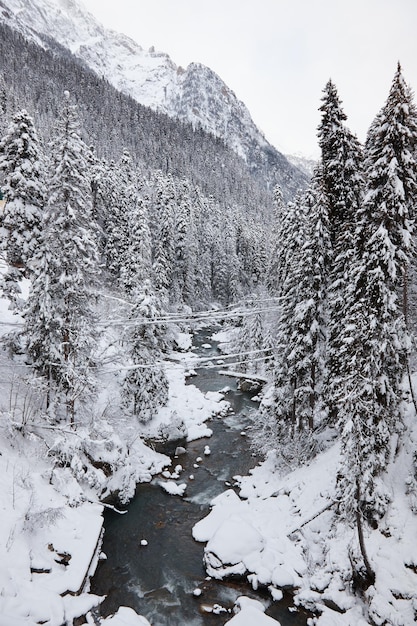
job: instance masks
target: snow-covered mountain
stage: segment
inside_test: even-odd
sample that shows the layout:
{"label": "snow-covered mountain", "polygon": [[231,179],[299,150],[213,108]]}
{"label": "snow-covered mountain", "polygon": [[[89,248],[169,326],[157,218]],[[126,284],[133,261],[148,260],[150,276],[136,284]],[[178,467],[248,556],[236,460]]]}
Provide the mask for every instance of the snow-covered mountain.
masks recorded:
{"label": "snow-covered mountain", "polygon": [[295,154],[287,154],[285,155],[288,161],[294,165],[300,170],[306,173],[308,177],[312,177],[314,170],[319,162],[312,157],[307,157],[301,154],[297,153]]}
{"label": "snow-covered mountain", "polygon": [[[198,63],[192,63],[185,69],[176,65],[167,54],[143,48],[127,36],[105,29],[77,0],[0,0],[0,18],[16,30],[46,48],[53,46],[53,39],[66,48],[119,90],[144,105],[175,118],[197,125],[221,138],[237,153],[247,161],[252,170],[263,169],[266,165],[283,169],[285,178],[297,177],[288,161],[269,143],[253,121],[247,108],[212,70]],[[260,152],[265,154],[263,158],[259,157]]]}

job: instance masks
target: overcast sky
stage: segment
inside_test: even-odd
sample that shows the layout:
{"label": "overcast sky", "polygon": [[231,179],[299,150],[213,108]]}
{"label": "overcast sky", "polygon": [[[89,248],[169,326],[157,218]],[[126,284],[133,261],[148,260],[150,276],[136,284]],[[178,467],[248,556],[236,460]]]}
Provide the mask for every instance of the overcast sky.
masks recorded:
{"label": "overcast sky", "polygon": [[398,59],[402,65],[405,77],[413,89],[417,89],[417,0],[81,0],[103,25],[128,35],[145,48],[154,45],[156,49],[168,53],[176,64],[185,67],[192,61],[201,62],[215,71],[247,106],[256,124],[276,147],[288,153],[300,152],[306,155],[318,156],[316,132],[320,117],[318,110],[324,85],[330,77],[336,85],[348,119],[348,126],[362,141],[373,118],[385,102]]}

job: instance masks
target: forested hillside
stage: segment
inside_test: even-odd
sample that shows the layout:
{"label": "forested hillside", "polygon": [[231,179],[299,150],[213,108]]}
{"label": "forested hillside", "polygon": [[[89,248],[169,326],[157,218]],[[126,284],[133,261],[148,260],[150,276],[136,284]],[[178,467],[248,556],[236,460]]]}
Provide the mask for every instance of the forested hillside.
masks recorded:
{"label": "forested hillside", "polygon": [[[73,506],[110,497],[124,503],[132,497],[145,453],[141,436],[175,396],[168,366],[183,337],[211,313],[226,326],[228,364],[265,384],[251,434],[252,445],[266,457],[271,483],[307,464],[317,467],[328,454],[336,471],[326,481],[305,519],[292,520],[285,532],[298,563],[278,563],[294,573],[292,587],[298,602],[317,612],[317,624],[325,605],[347,626],[352,605],[369,624],[412,624],[416,617],[417,596],[408,581],[415,578],[417,555],[409,540],[416,527],[417,460],[415,379],[412,366],[416,346],[411,321],[416,315],[410,293],[415,273],[415,227],[417,195],[417,110],[399,64],[386,101],[373,122],[363,147],[349,129],[336,86],[330,80],[324,89],[318,138],[322,156],[308,188],[292,193],[305,179],[251,169],[218,139],[148,110],[117,91],[58,46],[48,52],[1,25],[0,52],[2,57],[0,169],[5,205],[1,215],[2,301],[5,328],[1,366],[11,374],[2,381],[4,394],[2,442],[6,453],[39,456],[46,449],[42,478]],[[262,549],[271,531],[270,518],[262,517],[255,532],[262,556],[247,558],[244,572],[256,587],[260,581],[277,595],[290,586],[274,565],[277,551]],[[405,526],[407,551],[394,563],[399,582],[384,578],[385,557],[400,545]],[[227,576],[230,564],[221,541],[214,556],[208,549],[205,563]],[[173,410],[162,427],[186,434],[184,419]],[[285,486],[268,494],[274,506],[282,495],[303,506]],[[319,517],[313,539],[307,530],[298,541],[292,536]],[[275,180],[273,199],[267,181]]]}
{"label": "forested hillside", "polygon": [[248,165],[220,140],[188,124],[176,122],[167,116],[156,113],[117,91],[106,81],[97,76],[67,50],[51,40],[52,53],[29,41],[1,22],[0,54],[5,90],[2,103],[9,113],[23,106],[34,116],[41,136],[47,141],[53,128],[64,90],[69,90],[79,106],[84,139],[88,145],[93,145],[100,157],[117,160],[124,149],[128,150],[136,163],[146,170],[160,170],[164,173],[187,178],[199,187],[207,195],[211,195],[223,203],[238,203],[244,205],[246,210],[264,218],[270,217],[271,193],[274,182],[281,185],[288,200],[307,180],[297,168],[277,167],[271,154],[271,163],[262,165],[255,162]]}

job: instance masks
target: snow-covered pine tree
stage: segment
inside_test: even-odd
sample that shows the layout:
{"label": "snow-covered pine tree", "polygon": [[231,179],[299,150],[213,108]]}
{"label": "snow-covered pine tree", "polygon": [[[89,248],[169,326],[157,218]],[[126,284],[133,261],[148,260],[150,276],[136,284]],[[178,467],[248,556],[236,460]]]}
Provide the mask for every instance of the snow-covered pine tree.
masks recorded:
{"label": "snow-covered pine tree", "polygon": [[[294,215],[299,213],[299,209],[294,207],[294,203],[290,203],[284,207],[282,203],[282,190],[278,186],[274,191],[275,198],[274,213],[273,240],[271,243],[271,249],[267,281],[273,295],[280,296],[284,293],[284,285],[292,271],[294,254],[297,249],[301,241],[300,236],[294,228]],[[294,200],[297,207],[301,199],[300,195]]]}
{"label": "snow-covered pine tree", "polygon": [[92,220],[91,189],[90,182],[86,175],[86,147],[80,137],[76,107],[71,104],[69,95],[66,91],[58,125],[57,134],[52,147],[52,170],[49,185],[49,196],[43,217],[41,242],[33,262],[33,276],[32,287],[24,314],[24,332],[27,342],[27,351],[31,355],[35,369],[47,377],[51,388],[64,394],[67,416],[73,425],[75,417],[75,401],[88,389],[92,389],[92,378],[88,372],[94,340],[91,283],[97,271],[97,253]]}
{"label": "snow-covered pine tree", "polygon": [[345,366],[340,343],[340,325],[346,316],[345,308],[346,304],[347,273],[355,257],[355,232],[358,212],[361,207],[364,190],[363,159],[362,150],[358,141],[345,125],[346,118],[335,85],[329,80],[324,90],[323,102],[321,107],[322,119],[318,129],[319,145],[321,149],[321,186],[326,197],[329,214],[329,229],[333,256],[329,265],[328,332],[327,367],[328,375],[325,394],[330,423],[336,423],[339,398],[340,380],[344,375]]}
{"label": "snow-covered pine tree", "polygon": [[194,200],[198,195],[198,189],[190,189],[190,196],[189,200],[186,204],[188,220],[184,244],[183,269],[183,285],[182,296],[184,303],[190,306],[195,306],[196,302],[197,278],[199,263],[198,252],[197,214],[199,206]]}
{"label": "snow-covered pine tree", "polygon": [[22,271],[30,271],[28,265],[39,244],[41,216],[45,201],[45,175],[41,147],[32,117],[24,109],[14,115],[6,133],[0,144],[0,169],[3,173],[3,180],[2,189],[6,203],[1,220],[4,234],[1,244],[7,263],[14,268],[18,268]]}
{"label": "snow-covered pine tree", "polygon": [[368,188],[368,201],[372,200],[375,204],[386,204],[386,220],[390,219],[388,214],[393,213],[397,225],[395,229],[396,238],[393,242],[397,249],[397,274],[398,284],[402,283],[403,309],[406,322],[408,317],[408,272],[411,259],[415,254],[415,246],[409,232],[413,230],[417,214],[417,112],[412,93],[403,76],[400,64],[398,64],[386,103],[375,119],[368,134],[366,145],[366,165]]}
{"label": "snow-covered pine tree", "polygon": [[384,213],[383,205],[376,205],[371,201],[366,204],[367,210],[365,231],[370,236],[365,236],[360,256],[349,273],[348,318],[340,328],[340,342],[346,367],[341,385],[339,419],[343,428],[342,443],[342,458],[338,481],[341,509],[348,518],[358,511],[369,519],[376,520],[384,514],[389,497],[380,479],[389,460],[391,436],[401,429],[400,403],[401,399],[401,384],[405,368],[405,354],[407,342],[406,329],[396,293],[396,252]]}
{"label": "snow-covered pine tree", "polygon": [[402,307],[397,295],[412,253],[412,223],[409,212],[415,202],[415,160],[413,164],[411,137],[417,137],[415,115],[408,117],[413,110],[410,95],[398,67],[387,101],[371,127],[366,146],[366,169],[368,190],[358,220],[357,246],[358,256],[350,271],[347,307],[350,315],[340,329],[346,369],[340,406],[340,418],[345,425],[342,441],[342,459],[338,481],[341,509],[348,518],[355,516],[359,525],[362,515],[376,523],[386,510],[389,494],[383,483],[383,474],[390,457],[393,436],[401,431],[401,386],[406,368],[406,358],[409,341]]}
{"label": "snow-covered pine tree", "polygon": [[271,294],[278,295],[282,287],[283,279],[285,272],[284,262],[285,256],[282,249],[282,238],[285,238],[284,226],[285,220],[286,208],[284,204],[283,195],[281,187],[277,185],[274,190],[274,204],[273,221],[270,245],[270,255],[268,260],[267,277],[266,281]]}
{"label": "snow-covered pine tree", "polygon": [[226,280],[226,296],[223,302],[228,305],[237,301],[242,294],[241,287],[241,264],[236,252],[236,238],[234,229],[229,228],[225,236],[224,247],[225,251],[227,275]]}
{"label": "snow-covered pine tree", "polygon": [[175,260],[174,229],[176,208],[175,186],[172,177],[165,178],[160,174],[157,179],[155,200],[153,206],[151,207],[152,217],[156,221],[155,244],[153,266],[155,288],[159,296],[167,303],[172,296],[173,276]]}
{"label": "snow-covered pine tree", "polygon": [[118,278],[129,246],[129,214],[135,204],[137,182],[129,153],[125,151],[117,164],[113,165],[108,172],[106,185],[109,196],[106,201],[108,208],[106,212],[105,229],[105,247],[104,252],[107,266],[112,274]]}
{"label": "snow-covered pine tree", "polygon": [[237,359],[238,363],[237,369],[240,371],[245,372],[250,372],[250,365],[249,360],[251,348],[250,323],[250,319],[253,315],[250,310],[245,308],[236,335],[232,344],[232,353],[238,353]]}
{"label": "snow-covered pine tree", "polygon": [[224,232],[220,230],[217,220],[213,225],[213,232],[214,236],[211,253],[212,257],[211,264],[211,289],[213,298],[218,302],[224,305],[228,305],[228,287],[229,265],[229,261],[226,250],[226,236]]}
{"label": "snow-covered pine tree", "polygon": [[297,382],[294,391],[294,398],[299,426],[299,430],[312,430],[317,424],[319,412],[323,405],[321,394],[325,372],[325,356],[327,349],[327,312],[329,269],[332,248],[330,237],[329,212],[328,201],[322,185],[323,181],[320,168],[317,168],[310,187],[304,195],[302,201],[305,218],[304,240],[301,247],[297,266],[295,270],[295,277],[298,285],[292,330],[289,340],[291,348],[291,357],[294,363],[294,376]]}
{"label": "snow-covered pine tree", "polygon": [[[323,190],[321,172],[317,171],[310,187],[294,204],[290,203],[283,220],[281,231],[286,237],[280,240],[281,248],[275,248],[282,261],[280,266],[285,273],[281,276],[280,304],[275,351],[275,369],[273,377],[274,392],[272,398],[267,399],[265,407],[265,417],[267,421],[267,433],[276,432],[269,444],[277,448],[280,457],[295,462],[307,459],[314,450],[313,431],[320,417],[322,402],[321,392],[325,368],[326,330],[326,312],[329,261],[331,252],[327,197]],[[275,420],[275,427],[271,425],[271,420]]]}
{"label": "snow-covered pine tree", "polygon": [[164,340],[165,326],[156,320],[161,316],[161,307],[149,281],[145,281],[144,285],[135,293],[135,303],[130,316],[132,327],[128,334],[128,338],[132,367],[128,372],[124,380],[123,391],[124,403],[141,422],[145,423],[152,419],[160,407],[165,406],[168,400],[168,381],[163,367],[160,363],[162,357],[161,346]]}
{"label": "snow-covered pine tree", "polygon": [[289,444],[297,438],[300,425],[297,421],[297,409],[295,401],[295,390],[298,384],[296,370],[297,364],[294,358],[293,347],[289,340],[293,333],[298,294],[298,265],[304,240],[305,222],[305,216],[300,196],[294,203],[289,203],[285,215],[285,238],[281,239],[281,249],[276,252],[287,256],[288,262],[285,269],[286,273],[281,289],[281,298],[278,316],[277,329],[277,336],[275,340],[275,356],[273,378],[273,389],[272,394],[267,395],[261,406],[259,432],[255,437],[264,449],[276,449],[279,457],[294,457],[294,448]]}
{"label": "snow-covered pine tree", "polygon": [[215,238],[214,229],[212,218],[212,207],[214,203],[213,198],[207,198],[203,196],[200,190],[196,186],[194,197],[194,202],[196,221],[198,261],[195,271],[196,285],[195,301],[200,304],[209,302],[212,298],[211,286],[212,266],[212,250]]}
{"label": "snow-covered pine tree", "polygon": [[[263,224],[239,212],[236,219],[238,228],[236,228],[236,251],[240,267],[240,291],[257,289],[260,286],[266,284],[266,280],[268,268],[268,248],[269,233]],[[243,248],[247,248],[244,254],[241,245],[244,242]]]}
{"label": "snow-covered pine tree", "polygon": [[262,311],[256,309],[252,312],[250,311],[244,316],[242,324],[241,335],[246,344],[243,345],[248,353],[242,355],[246,373],[253,374],[262,373],[264,370],[263,361],[265,345],[264,317]]}
{"label": "snow-covered pine tree", "polygon": [[11,87],[6,87],[3,74],[0,74],[0,139],[5,135],[7,128],[7,122],[8,112],[10,108],[10,104],[9,101],[10,97]]}
{"label": "snow-covered pine tree", "polygon": [[176,194],[177,200],[177,208],[175,218],[175,240],[174,244],[175,250],[175,263],[173,275],[174,287],[174,299],[179,302],[183,302],[186,277],[189,269],[187,261],[188,253],[188,234],[191,223],[191,217],[192,213],[190,184],[188,180],[184,179],[177,185],[177,190]]}
{"label": "snow-covered pine tree", "polygon": [[151,238],[149,226],[147,209],[144,200],[138,196],[137,191],[132,187],[130,187],[130,194],[131,198],[129,201],[130,208],[128,218],[128,227],[129,239],[127,247],[123,256],[120,272],[120,281],[124,289],[128,293],[133,293],[139,289],[151,275],[152,269],[152,253]]}
{"label": "snow-covered pine tree", "polygon": [[112,236],[114,208],[117,201],[117,176],[116,165],[114,161],[107,162],[104,158],[96,161],[92,174],[93,194],[93,216],[97,220],[99,229],[98,235],[98,244],[99,252],[103,257],[105,265],[109,268],[111,261],[111,243],[109,240]]}

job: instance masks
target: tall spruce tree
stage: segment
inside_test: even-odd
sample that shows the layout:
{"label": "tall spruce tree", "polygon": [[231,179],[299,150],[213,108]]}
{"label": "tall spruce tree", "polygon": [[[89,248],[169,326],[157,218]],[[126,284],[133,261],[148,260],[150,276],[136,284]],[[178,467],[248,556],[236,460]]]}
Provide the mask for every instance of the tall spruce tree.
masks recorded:
{"label": "tall spruce tree", "polygon": [[365,553],[362,524],[363,517],[375,525],[386,511],[390,496],[383,479],[392,450],[392,439],[401,429],[401,385],[405,374],[407,350],[409,343],[404,312],[398,297],[402,281],[411,257],[412,227],[410,212],[416,200],[415,158],[412,151],[412,139],[417,137],[415,111],[407,88],[398,67],[387,101],[371,127],[366,146],[366,169],[368,189],[361,210],[358,214],[357,254],[348,276],[348,290],[346,296],[346,310],[349,314],[340,326],[340,342],[345,369],[341,389],[339,416],[343,428],[341,464],[338,479],[338,485],[341,510],[348,519],[357,522],[360,544],[367,571],[367,582],[372,583],[374,576]]}
{"label": "tall spruce tree", "polygon": [[166,405],[168,398],[168,382],[164,368],[160,363],[162,356],[161,348],[164,342],[165,328],[163,324],[157,322],[157,318],[161,316],[161,307],[148,280],[135,293],[135,304],[130,315],[131,325],[128,335],[132,365],[125,378],[123,386],[123,395],[124,403],[141,422],[146,423],[154,417],[160,407]]}
{"label": "tall spruce tree", "polygon": [[328,298],[329,320],[328,324],[327,371],[328,375],[325,394],[330,423],[336,424],[339,401],[340,381],[344,374],[345,367],[340,341],[340,325],[346,316],[345,306],[347,301],[346,290],[348,283],[347,278],[350,266],[354,262],[356,251],[355,233],[358,213],[361,208],[364,191],[363,156],[361,146],[356,138],[345,125],[346,118],[335,85],[329,80],[324,90],[323,102],[321,106],[322,118],[318,131],[319,143],[321,150],[321,184],[328,208],[330,240],[332,248],[332,257],[329,264],[329,289]]}
{"label": "tall spruce tree", "polygon": [[306,460],[315,450],[313,431],[321,418],[323,380],[325,368],[326,334],[326,313],[329,261],[331,253],[328,200],[323,188],[323,180],[319,169],[315,174],[310,188],[293,203],[289,204],[281,220],[281,234],[286,236],[276,240],[275,251],[280,257],[280,300],[275,351],[273,382],[274,389],[272,397],[268,397],[262,409],[265,424],[261,425],[270,439],[269,445],[275,447],[281,457],[292,463]]}
{"label": "tall spruce tree", "polygon": [[106,213],[105,232],[105,247],[104,252],[107,266],[113,275],[119,278],[122,266],[126,258],[127,250],[129,246],[129,227],[130,213],[136,204],[137,182],[129,153],[125,151],[117,164],[113,165],[108,173],[108,177],[106,183],[111,203]]}
{"label": "tall spruce tree", "polygon": [[198,242],[197,221],[198,203],[195,203],[194,198],[198,197],[198,189],[189,189],[190,193],[189,199],[185,201],[186,227],[185,241],[184,241],[182,265],[183,277],[183,284],[182,295],[184,303],[195,307],[196,300],[197,278],[199,264],[198,253]]}
{"label": "tall spruce tree", "polygon": [[285,238],[281,239],[282,250],[277,253],[287,255],[288,263],[285,267],[285,274],[281,289],[281,298],[278,325],[278,333],[275,346],[275,357],[273,377],[273,393],[271,398],[261,405],[261,412],[262,416],[260,438],[264,435],[268,438],[267,446],[277,449],[280,456],[290,457],[295,453],[290,443],[296,439],[302,426],[297,420],[296,391],[298,383],[297,374],[297,356],[294,351],[290,338],[294,338],[294,332],[295,312],[298,300],[298,266],[300,262],[305,230],[305,216],[302,206],[301,198],[299,196],[294,203],[289,203],[287,209],[285,217]]}
{"label": "tall spruce tree", "polygon": [[130,189],[130,208],[128,218],[128,228],[129,238],[127,246],[122,258],[120,273],[120,281],[124,289],[128,293],[133,293],[138,290],[151,275],[152,267],[152,259],[151,238],[145,201],[139,197],[137,192],[132,186]]}
{"label": "tall spruce tree", "polygon": [[162,299],[167,303],[172,296],[172,292],[175,261],[174,231],[176,208],[176,198],[174,181],[172,177],[165,178],[160,174],[157,179],[156,186],[156,197],[152,207],[152,214],[156,222],[155,243],[153,267],[155,288]]}
{"label": "tall spruce tree", "polygon": [[272,295],[279,295],[283,282],[283,278],[285,274],[285,255],[282,249],[282,239],[286,237],[284,229],[286,208],[284,204],[283,195],[281,187],[276,186],[274,190],[274,203],[273,222],[270,245],[270,255],[268,260],[267,277],[267,285]]}
{"label": "tall spruce tree", "polygon": [[391,219],[393,214],[396,223],[394,244],[397,250],[397,278],[400,285],[402,281],[403,310],[407,322],[408,312],[408,290],[407,281],[409,268],[412,257],[415,253],[413,239],[410,235],[417,217],[417,156],[416,152],[417,140],[417,111],[411,90],[404,80],[400,64],[398,65],[386,103],[375,119],[369,132],[366,144],[366,166],[368,186],[367,202],[373,202],[377,205],[386,204],[386,221]]}
{"label": "tall spruce tree", "polygon": [[97,271],[97,253],[92,219],[91,187],[86,172],[86,147],[80,137],[77,112],[66,92],[59,120],[56,138],[52,147],[52,170],[49,185],[49,197],[43,216],[41,243],[33,263],[34,274],[31,291],[24,314],[27,349],[33,360],[34,367],[48,378],[51,387],[64,394],[68,418],[74,424],[75,412],[75,401],[92,385],[88,367],[94,342],[91,283]]}
{"label": "tall spruce tree", "polygon": [[311,186],[304,195],[302,201],[305,218],[304,240],[301,247],[297,266],[295,270],[295,279],[298,284],[292,329],[289,339],[292,349],[291,355],[295,366],[294,371],[297,381],[294,393],[294,402],[296,407],[299,429],[312,431],[317,424],[319,412],[323,405],[321,394],[325,371],[325,357],[327,349],[327,315],[329,267],[332,249],[330,236],[328,199],[323,189],[323,181],[319,167],[315,173]]}
{"label": "tall spruce tree", "polygon": [[1,221],[4,232],[1,245],[5,253],[6,260],[11,267],[29,272],[28,264],[39,244],[41,216],[45,201],[45,174],[43,164],[43,158],[40,144],[33,120],[24,109],[14,115],[6,133],[0,144],[0,169],[3,173],[3,180],[2,189],[6,203]]}

